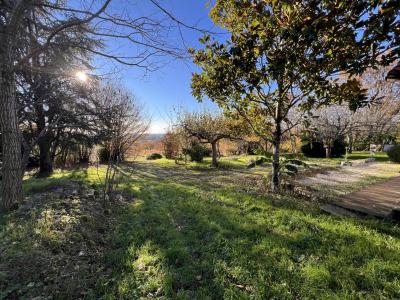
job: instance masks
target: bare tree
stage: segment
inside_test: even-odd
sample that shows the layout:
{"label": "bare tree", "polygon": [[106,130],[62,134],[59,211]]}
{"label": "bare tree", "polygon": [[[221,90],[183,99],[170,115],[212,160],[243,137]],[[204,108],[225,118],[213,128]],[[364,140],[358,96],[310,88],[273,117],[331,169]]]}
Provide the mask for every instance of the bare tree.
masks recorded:
{"label": "bare tree", "polygon": [[[164,55],[171,55],[175,57],[182,57],[182,52],[176,45],[166,40],[168,30],[171,26],[171,17],[166,10],[161,10],[163,16],[168,15],[168,23],[163,22],[164,17],[156,18],[143,16],[129,16],[128,11],[121,11],[120,15],[115,10],[108,12],[111,0],[95,1],[81,1],[78,7],[67,1],[33,0],[20,0],[1,1],[0,12],[0,124],[2,132],[3,157],[2,176],[2,193],[1,210],[7,210],[22,198],[22,183],[23,167],[21,155],[21,143],[23,144],[17,113],[16,90],[16,73],[22,69],[33,69],[37,72],[49,72],[41,65],[31,65],[32,61],[51,49],[64,48],[75,49],[109,59],[118,63],[142,68],[146,70],[154,70],[160,57]],[[115,52],[106,51],[105,46],[110,39],[127,41],[133,48],[130,55],[119,55]],[[71,75],[75,73],[73,65],[69,71],[63,70],[62,75]],[[172,21],[180,26],[185,25],[174,18]],[[81,58],[79,68],[85,65],[85,61]],[[46,124],[45,132],[54,125]],[[33,31],[36,39],[31,39]]]}
{"label": "bare tree", "polygon": [[326,153],[326,158],[331,158],[332,148],[335,141],[347,135],[350,128],[352,124],[352,116],[353,114],[347,106],[343,105],[333,105],[326,107],[324,107],[314,112],[314,117],[310,128],[312,132],[318,136],[323,142]]}
{"label": "bare tree", "polygon": [[150,120],[146,118],[143,108],[135,98],[133,94],[124,89],[122,86],[115,83],[101,84],[95,88],[89,98],[92,105],[92,114],[97,125],[97,129],[101,136],[102,143],[108,156],[107,170],[104,182],[104,195],[112,196],[115,183],[115,179],[118,169],[118,164],[125,159],[125,155],[132,146],[145,134],[148,129],[150,124]]}
{"label": "bare tree", "polygon": [[124,160],[126,154],[131,147],[145,134],[149,127],[150,123],[150,119],[146,118],[143,107],[137,100],[134,95],[125,89],[120,84],[114,83],[105,83],[96,88],[91,96],[91,102],[93,106],[93,114],[99,127],[97,129],[102,135],[103,144],[108,151],[109,155],[115,160]]}
{"label": "bare tree", "polygon": [[386,75],[391,67],[382,67],[378,69],[368,69],[360,78],[364,88],[368,91],[370,99],[377,99],[374,101],[370,101],[371,105],[360,109],[354,114],[353,121],[353,126],[349,140],[357,140],[358,142],[383,144],[391,139],[397,132],[400,119],[400,84],[395,81],[385,80]]}
{"label": "bare tree", "polygon": [[207,143],[211,144],[212,152],[212,165],[217,168],[218,164],[218,153],[217,144],[222,139],[237,139],[246,133],[246,129],[242,122],[227,118],[227,117],[221,114],[216,114],[206,110],[203,111],[191,113],[187,112],[180,113],[178,117],[178,124],[186,133],[190,137],[195,137],[202,143]]}

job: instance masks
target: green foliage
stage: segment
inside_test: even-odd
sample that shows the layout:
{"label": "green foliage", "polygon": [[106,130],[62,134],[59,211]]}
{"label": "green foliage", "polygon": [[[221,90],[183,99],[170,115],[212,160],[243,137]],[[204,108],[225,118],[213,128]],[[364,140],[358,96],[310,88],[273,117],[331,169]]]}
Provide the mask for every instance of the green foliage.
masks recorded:
{"label": "green foliage", "polygon": [[345,138],[339,138],[334,141],[332,149],[332,157],[342,157],[346,152],[346,143],[344,139]]}
{"label": "green foliage", "polygon": [[157,160],[162,158],[162,155],[158,153],[153,153],[149,155],[145,158],[148,160]]}
{"label": "green foliage", "polygon": [[391,149],[387,151],[387,154],[389,158],[392,162],[400,163],[400,145],[396,145],[391,148]]}
{"label": "green foliage", "polygon": [[[105,147],[101,147],[98,151],[98,157],[100,162],[103,163],[108,163],[110,158],[110,153],[109,149]],[[115,162],[122,159],[122,154],[117,151],[116,150],[111,160]]]}
{"label": "green foliage", "polygon": [[325,157],[326,156],[326,152],[322,142],[314,141],[306,141],[305,143],[304,141],[301,147],[301,151],[306,157],[321,158]]}
{"label": "green foliage", "polygon": [[192,142],[189,148],[184,149],[183,151],[185,155],[189,155],[191,161],[196,162],[202,162],[204,157],[207,156],[209,156],[209,151],[205,146],[200,143],[196,141],[192,141]]}
{"label": "green foliage", "polygon": [[270,160],[268,158],[264,157],[258,157],[254,160],[251,160],[247,166],[247,168],[253,168],[257,166],[257,165],[261,165],[265,163],[266,162],[270,162]]}
{"label": "green foliage", "polygon": [[[316,158],[322,158],[326,157],[326,151],[322,142],[318,141],[305,141],[301,147],[301,150],[303,154],[307,157]],[[332,147],[331,152],[332,157],[342,157],[346,152],[346,144],[344,140],[345,139],[339,139],[335,140]]]}
{"label": "green foliage", "polygon": [[255,150],[255,154],[264,156],[266,158],[272,158],[273,154],[272,153],[261,148],[259,148]]}
{"label": "green foliage", "polygon": [[[357,79],[334,80],[339,70],[357,75],[371,65],[394,60],[396,56],[391,53],[381,60],[376,59],[382,51],[370,50],[391,47],[399,49],[392,40],[398,21],[397,15],[399,8],[394,9],[394,4],[389,4],[391,9],[372,17],[370,12],[384,5],[379,2],[364,2],[355,6],[342,2],[333,5],[331,1],[253,1],[232,1],[217,0],[210,14],[215,23],[229,31],[230,37],[221,42],[206,35],[201,41],[205,47],[197,51],[191,51],[195,63],[201,68],[200,72],[192,75],[192,93],[200,101],[204,98],[209,98],[229,113],[238,113],[249,125],[259,137],[270,140],[279,147],[283,133],[283,123],[292,108],[309,111],[323,105],[346,102],[352,110],[366,103],[366,92]],[[274,190],[279,189],[279,177],[275,171],[273,175]],[[380,27],[381,21],[387,25],[383,31]],[[367,32],[360,37],[359,31]],[[274,166],[278,164],[277,156]]]}
{"label": "green foliage", "polygon": [[260,152],[258,151],[263,150],[260,144],[260,143],[253,141],[248,141],[247,143],[246,141],[247,147],[247,154],[252,155],[259,154]]}

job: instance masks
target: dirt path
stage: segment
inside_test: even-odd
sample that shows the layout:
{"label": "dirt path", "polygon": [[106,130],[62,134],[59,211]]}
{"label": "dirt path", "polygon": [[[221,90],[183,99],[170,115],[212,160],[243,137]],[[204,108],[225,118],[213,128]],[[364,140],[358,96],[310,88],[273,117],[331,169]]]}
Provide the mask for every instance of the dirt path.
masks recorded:
{"label": "dirt path", "polygon": [[400,166],[396,164],[384,163],[369,163],[359,162],[352,166],[341,167],[334,170],[325,171],[309,176],[298,179],[297,182],[303,185],[312,186],[324,185],[331,186],[336,186],[358,183],[364,179],[371,177],[391,178],[399,174]]}
{"label": "dirt path", "polygon": [[381,217],[388,217],[391,213],[393,209],[400,206],[400,178],[399,173],[400,167],[398,164],[386,163],[367,163],[360,161],[351,166],[341,167],[336,169],[323,171],[319,173],[297,179],[297,183],[310,189],[319,196],[320,199],[327,203],[331,210],[335,211],[334,207],[339,207],[358,212]]}

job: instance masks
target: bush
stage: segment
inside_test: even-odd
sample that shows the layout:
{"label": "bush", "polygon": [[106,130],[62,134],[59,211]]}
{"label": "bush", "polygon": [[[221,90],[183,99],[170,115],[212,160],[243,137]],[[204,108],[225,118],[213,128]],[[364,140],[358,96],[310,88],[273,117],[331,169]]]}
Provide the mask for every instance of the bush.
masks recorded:
{"label": "bush", "polygon": [[162,158],[162,155],[158,153],[153,153],[149,155],[149,157],[148,155],[146,159],[149,160],[157,160]]}
{"label": "bush", "polygon": [[247,144],[247,149],[246,151],[248,155],[253,155],[258,154],[259,150],[263,150],[263,148],[260,144],[259,142],[253,141],[248,141]]}
{"label": "bush", "polygon": [[389,158],[392,162],[400,163],[400,145],[396,145],[387,151],[387,154]]}
{"label": "bush", "polygon": [[191,145],[191,147],[183,150],[184,154],[190,156],[190,160],[196,162],[202,162],[204,157],[208,155],[206,154],[209,154],[209,150],[204,146],[198,142],[192,142]]}
{"label": "bush", "polygon": [[303,154],[307,157],[318,158],[323,158],[326,156],[326,152],[322,142],[315,141],[311,141],[313,142],[307,142],[301,146],[301,150]]}
{"label": "bush", "polygon": [[332,152],[331,153],[332,157],[342,157],[346,152],[346,144],[344,140],[345,139],[338,139],[336,140],[335,140],[332,148]]}
{"label": "bush", "polygon": [[109,158],[110,154],[107,148],[103,147],[99,149],[98,152],[99,161],[102,163],[105,163],[109,161]]}
{"label": "bush", "polygon": [[164,149],[164,156],[168,159],[174,159],[178,157],[180,147],[179,138],[176,134],[169,132],[167,132],[162,141]]}
{"label": "bush", "polygon": [[[102,147],[97,152],[100,163],[108,163],[110,158],[110,153],[108,149],[104,147]],[[122,154],[118,152],[113,155],[112,161],[115,162],[123,160]]]}
{"label": "bush", "polygon": [[[322,142],[317,141],[313,141],[311,142],[306,142],[306,143],[302,145],[301,150],[303,154],[307,157],[318,158],[325,158],[326,156],[326,151]],[[334,141],[333,146],[331,150],[331,156],[334,157],[342,157],[346,152],[346,145],[344,140],[342,139],[338,139]]]}

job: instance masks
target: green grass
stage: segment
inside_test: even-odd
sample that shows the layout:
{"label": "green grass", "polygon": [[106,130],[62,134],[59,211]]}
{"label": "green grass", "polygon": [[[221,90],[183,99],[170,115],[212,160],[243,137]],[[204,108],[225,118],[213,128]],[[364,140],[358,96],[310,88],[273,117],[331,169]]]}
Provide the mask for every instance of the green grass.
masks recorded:
{"label": "green grass", "polygon": [[[130,164],[122,169],[120,188],[129,191],[134,197],[134,202],[111,207],[111,215],[100,214],[85,202],[75,202],[74,206],[65,210],[67,199],[49,200],[21,219],[18,211],[2,217],[0,221],[0,290],[12,289],[21,290],[19,298],[50,295],[58,288],[63,290],[58,298],[119,299],[143,299],[150,298],[173,299],[400,299],[400,227],[388,222],[372,219],[337,218],[320,213],[316,205],[287,195],[262,194],[257,189],[254,175],[243,173],[240,168],[214,170],[209,168],[192,166],[186,168],[166,160]],[[46,180],[30,178],[25,181],[26,188],[33,195],[41,189],[45,190],[52,185],[67,184],[69,180],[78,180],[86,184],[96,184],[98,172],[93,168],[71,172],[58,172],[49,179],[50,184],[46,186]],[[77,258],[77,252],[81,249],[96,249],[100,256]],[[57,284],[48,283],[44,278],[47,271]],[[102,225],[107,230],[99,236],[92,237]],[[73,269],[64,272],[64,264]],[[36,263],[30,264],[34,257]],[[32,281],[33,287],[27,288]]]}

